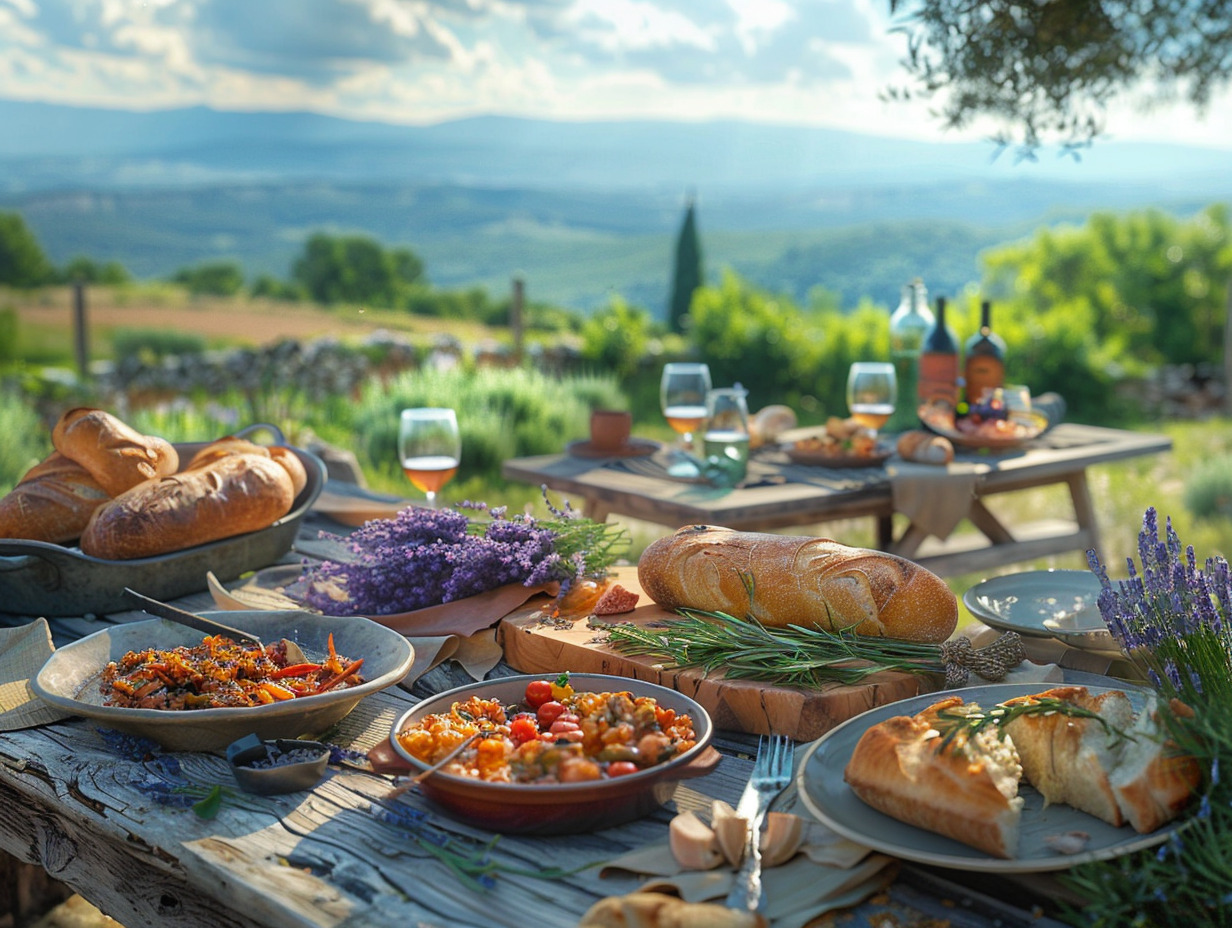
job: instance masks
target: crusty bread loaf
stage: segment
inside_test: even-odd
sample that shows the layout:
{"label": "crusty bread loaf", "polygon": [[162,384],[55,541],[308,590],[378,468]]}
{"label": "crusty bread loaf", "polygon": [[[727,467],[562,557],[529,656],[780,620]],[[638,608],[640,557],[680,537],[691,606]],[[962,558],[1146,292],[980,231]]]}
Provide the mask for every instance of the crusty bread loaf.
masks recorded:
{"label": "crusty bread loaf", "polygon": [[939,738],[933,724],[939,711],[957,711],[964,705],[961,697],[951,696],[913,717],[894,716],[870,728],[859,740],[845,769],[844,778],[858,797],[872,807],[899,820],[941,834],[1000,858],[1013,858],[1017,845],[1023,800],[1017,795],[1021,769],[1011,743],[999,742],[995,731],[986,731],[977,736],[979,743],[968,746],[965,739],[957,739],[953,748],[938,752]]}
{"label": "crusty bread loaf", "polygon": [[1019,754],[1025,778],[1044,798],[1046,804],[1067,804],[1118,827],[1125,821],[1111,784],[1109,774],[1119,762],[1122,744],[1116,733],[1126,731],[1134,723],[1135,712],[1127,696],[1121,690],[1093,694],[1081,686],[1065,686],[1006,701],[1005,705],[1038,704],[1042,698],[1058,699],[1096,713],[1107,722],[1110,729],[1087,717],[1071,717],[1060,713],[1023,715],[1011,720],[1005,727]]}
{"label": "crusty bread loaf", "polygon": [[1014,799],[1019,777],[1039,791],[1049,803],[1065,803],[1120,827],[1126,821],[1141,833],[1151,832],[1175,818],[1193,798],[1201,779],[1196,758],[1179,754],[1166,737],[1153,701],[1136,714],[1127,696],[1119,690],[1093,694],[1081,686],[1065,686],[1005,701],[1007,707],[1036,704],[1047,698],[1065,701],[1100,717],[1070,716],[1043,706],[1047,713],[1010,717],[999,734],[993,724],[966,741],[964,731],[955,736],[954,746],[941,750],[946,725],[939,715],[983,711],[956,695],[944,698],[913,717],[895,716],[870,727],[858,740],[843,777],[862,801],[900,821],[939,833],[999,857],[1015,856],[1022,799]]}
{"label": "crusty bread loaf", "polygon": [[265,457],[270,457],[269,448],[236,436],[226,436],[208,443],[195,452],[183,468],[185,470],[210,463],[231,454],[254,454]]}
{"label": "crusty bread loaf", "polygon": [[942,579],[909,560],[882,552],[846,546],[826,538],[743,532],[720,527],[697,525],[685,527],[648,545],[638,562],[638,578],[643,590],[662,608],[725,612],[741,619],[750,615],[769,627],[785,627],[790,624],[833,630],[852,629],[858,633],[927,642],[943,642],[954,632],[958,618],[957,599]]}
{"label": "crusty bread loaf", "polygon": [[1149,833],[1177,817],[1193,798],[1201,781],[1201,772],[1197,760],[1192,756],[1178,753],[1176,745],[1164,736],[1157,706],[1153,702],[1140,712],[1129,731],[1130,739],[1124,745],[1120,762],[1110,775],[1110,784],[1125,820],[1139,833]]}
{"label": "crusty bread loaf", "polygon": [[96,508],[111,498],[85,468],[58,452],[54,453],[28,471],[9,494],[0,499],[0,537],[41,541],[62,544],[78,539]]}
{"label": "crusty bread loaf", "polygon": [[108,494],[114,497],[144,481],[174,473],[179,467],[178,453],[171,443],[160,437],[143,435],[104,410],[81,407],[65,412],[52,430],[52,442],[56,449],[85,468]]}
{"label": "crusty bread loaf", "polygon": [[715,903],[687,902],[679,897],[657,892],[635,892],[623,896],[607,897],[596,902],[582,917],[576,928],[766,928],[766,918],[758,913],[733,909]]}
{"label": "crusty bread loaf", "polygon": [[192,469],[212,462],[231,454],[254,454],[270,458],[283,466],[287,471],[292,480],[294,495],[297,497],[307,484],[307,472],[303,464],[293,450],[285,446],[265,446],[234,436],[227,436],[210,443],[199,450],[193,455],[185,469]]}
{"label": "crusty bread loaf", "polygon": [[947,464],[953,461],[955,452],[953,445],[946,437],[920,430],[912,430],[901,433],[896,444],[897,453],[905,460],[918,463],[939,464]]}
{"label": "crusty bread loaf", "polygon": [[231,454],[180,473],[140,484],[97,509],[81,537],[81,549],[90,556],[109,559],[130,559],[158,555],[267,527],[290,510],[295,495],[288,470],[268,457],[254,454]]}
{"label": "crusty bread loaf", "polygon": [[303,463],[291,448],[284,446],[269,446],[268,451],[272,459],[284,467],[291,478],[294,492],[293,498],[297,498],[307,485],[308,481],[307,471]]}

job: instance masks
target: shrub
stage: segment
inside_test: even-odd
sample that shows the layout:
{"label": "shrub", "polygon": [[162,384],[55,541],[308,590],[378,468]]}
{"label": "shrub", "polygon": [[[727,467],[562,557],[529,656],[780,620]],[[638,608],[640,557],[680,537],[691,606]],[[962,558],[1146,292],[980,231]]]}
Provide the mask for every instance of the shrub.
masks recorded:
{"label": "shrub", "polygon": [[647,350],[651,336],[651,322],[648,312],[631,306],[616,297],[609,305],[585,321],[582,332],[583,342],[582,357],[601,370],[611,370],[622,380],[626,380],[636,373]]}
{"label": "shrub", "polygon": [[118,361],[127,358],[136,358],[144,360],[163,358],[176,355],[200,355],[205,351],[206,343],[202,337],[196,334],[168,329],[116,329],[111,336],[113,354]]}
{"label": "shrub", "polygon": [[1232,460],[1222,456],[1207,460],[1194,471],[1185,488],[1183,498],[1186,509],[1198,521],[1232,520]]}
{"label": "shrub", "polygon": [[569,440],[586,437],[590,410],[599,406],[626,407],[626,402],[612,377],[586,376],[556,379],[529,368],[468,370],[461,368],[442,370],[429,368],[400,374],[385,387],[371,382],[365,387],[353,420],[354,449],[363,466],[378,473],[397,474],[397,423],[401,408],[447,406],[456,409],[463,444],[458,482],[481,476],[489,486],[504,486],[499,469],[506,458],[560,451]]}
{"label": "shrub", "polygon": [[32,406],[15,391],[5,389],[0,392],[0,433],[6,437],[0,444],[0,495],[9,492],[24,473],[51,452],[50,431]]}

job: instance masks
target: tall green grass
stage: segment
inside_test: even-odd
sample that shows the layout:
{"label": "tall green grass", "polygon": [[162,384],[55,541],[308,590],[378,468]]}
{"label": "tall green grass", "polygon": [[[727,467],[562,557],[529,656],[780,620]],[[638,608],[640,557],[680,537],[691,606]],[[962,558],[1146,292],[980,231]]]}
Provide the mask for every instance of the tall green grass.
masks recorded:
{"label": "tall green grass", "polygon": [[11,390],[0,390],[0,494],[8,493],[26,471],[45,457],[52,449],[47,427],[35,410]]}

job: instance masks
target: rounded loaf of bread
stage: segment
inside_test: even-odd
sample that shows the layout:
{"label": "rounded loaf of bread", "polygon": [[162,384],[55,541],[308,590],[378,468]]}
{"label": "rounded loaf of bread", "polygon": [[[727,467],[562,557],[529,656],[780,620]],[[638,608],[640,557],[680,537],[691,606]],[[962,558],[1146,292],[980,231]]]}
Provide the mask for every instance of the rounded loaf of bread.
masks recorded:
{"label": "rounded loaf of bread", "polygon": [[766,626],[781,628],[791,624],[828,630],[850,629],[860,634],[936,643],[947,639],[957,626],[958,610],[955,596],[939,577],[907,559],[874,550],[849,547],[829,539],[736,531],[717,526],[693,525],[659,539],[647,547],[638,562],[639,583],[648,596],[664,608],[724,612],[739,618],[751,615]]}
{"label": "rounded loaf of bread", "polygon": [[229,454],[167,477],[142,483],[98,508],[83,532],[80,543],[83,553],[94,557],[120,560],[154,556],[265,528],[289,511],[295,495],[291,476],[281,464],[267,456],[252,454]]}
{"label": "rounded loaf of bread", "polygon": [[109,495],[115,497],[146,480],[175,473],[179,466],[178,453],[172,444],[161,437],[144,435],[104,410],[80,407],[64,412],[52,430],[52,442],[56,449],[85,468]]}
{"label": "rounded loaf of bread", "polygon": [[29,470],[12,490],[0,500],[0,537],[63,544],[78,539],[95,510],[110,499],[109,495],[83,467],[60,453],[55,452]]}

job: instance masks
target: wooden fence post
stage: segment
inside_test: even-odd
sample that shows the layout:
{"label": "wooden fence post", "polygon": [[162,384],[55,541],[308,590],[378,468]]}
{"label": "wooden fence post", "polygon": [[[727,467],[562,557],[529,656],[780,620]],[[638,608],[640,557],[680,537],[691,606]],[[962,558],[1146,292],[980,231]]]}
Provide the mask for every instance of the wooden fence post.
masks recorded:
{"label": "wooden fence post", "polygon": [[76,361],[80,380],[84,383],[89,380],[89,360],[85,292],[84,282],[78,281],[73,284],[74,328],[74,340]]}
{"label": "wooden fence post", "polygon": [[524,280],[520,277],[514,277],[512,282],[513,288],[510,312],[510,324],[513,340],[513,350],[515,363],[521,364],[523,357],[524,335]]}

